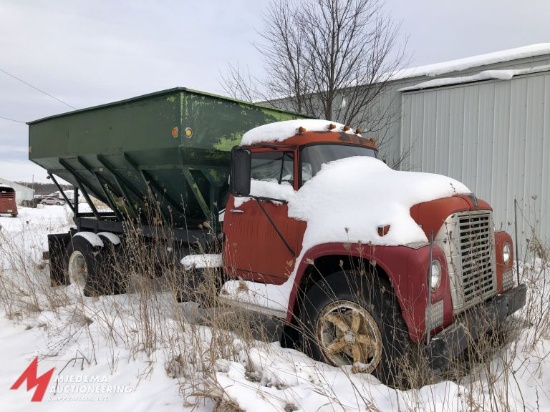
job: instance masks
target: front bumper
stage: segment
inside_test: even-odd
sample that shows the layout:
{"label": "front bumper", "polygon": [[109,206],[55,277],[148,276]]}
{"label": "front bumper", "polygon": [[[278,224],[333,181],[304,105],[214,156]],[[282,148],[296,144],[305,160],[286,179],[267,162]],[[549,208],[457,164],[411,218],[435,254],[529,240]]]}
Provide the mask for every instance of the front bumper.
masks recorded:
{"label": "front bumper", "polygon": [[476,340],[484,333],[495,328],[507,317],[525,305],[527,288],[525,284],[520,285],[501,294],[484,303],[474,307],[459,315],[452,325],[448,327],[433,337],[426,348],[428,358],[430,366],[434,369],[445,369],[451,360],[464,351],[470,343]]}

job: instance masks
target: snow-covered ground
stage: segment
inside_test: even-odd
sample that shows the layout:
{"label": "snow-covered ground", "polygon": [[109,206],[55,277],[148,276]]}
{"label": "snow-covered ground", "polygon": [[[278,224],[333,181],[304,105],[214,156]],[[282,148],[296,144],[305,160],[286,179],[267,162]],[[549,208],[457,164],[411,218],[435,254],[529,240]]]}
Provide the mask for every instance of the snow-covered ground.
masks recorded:
{"label": "snow-covered ground", "polygon": [[[512,325],[511,341],[503,347],[492,348],[486,360],[450,380],[440,378],[434,383],[417,390],[401,391],[388,388],[369,375],[354,374],[347,368],[335,368],[313,361],[298,351],[280,348],[279,343],[252,340],[241,333],[231,334],[214,322],[199,321],[195,305],[191,303],[176,304],[169,292],[136,289],[126,295],[85,298],[72,287],[50,288],[47,263],[41,257],[47,247],[47,234],[66,231],[71,223],[70,213],[65,206],[49,206],[38,209],[21,208],[18,218],[0,216],[0,411],[96,411],[99,406],[112,411],[223,411],[357,411],[420,410],[443,411],[481,410],[550,410],[550,332],[548,323],[550,272],[537,261],[525,271],[531,302]],[[10,389],[35,357],[39,358],[37,377],[55,367],[41,402],[30,402],[36,387],[27,392],[26,381],[16,390]],[[215,320],[232,314],[220,313]]]}

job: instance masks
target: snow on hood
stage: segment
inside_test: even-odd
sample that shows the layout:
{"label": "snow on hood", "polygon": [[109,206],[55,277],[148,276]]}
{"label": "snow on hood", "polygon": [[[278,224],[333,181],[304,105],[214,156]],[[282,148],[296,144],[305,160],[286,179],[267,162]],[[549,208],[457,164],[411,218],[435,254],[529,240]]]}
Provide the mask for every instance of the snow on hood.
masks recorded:
{"label": "snow on hood", "polygon": [[[326,164],[318,174],[304,185],[289,204],[289,215],[308,222],[304,240],[304,249],[320,243],[339,241],[371,243],[381,245],[400,245],[427,240],[426,235],[410,215],[410,208],[415,204],[463,193],[471,193],[467,187],[454,179],[440,175],[424,173],[394,171],[378,159],[366,157],[353,157]],[[378,236],[379,225],[392,225],[385,237]]]}
{"label": "snow on hood", "polygon": [[[315,119],[299,119],[295,120],[282,121],[259,126],[250,130],[243,135],[241,142],[241,146],[245,146],[269,142],[281,142],[297,134],[300,127],[304,128],[308,131],[329,131],[328,127],[331,123],[336,126],[335,131],[342,131],[345,125],[327,120]],[[356,134],[354,129],[350,129],[345,132],[351,134]]]}
{"label": "snow on hood", "polygon": [[[471,192],[465,185],[451,178],[440,175],[426,173],[394,171],[378,159],[367,157],[352,157],[325,164],[319,173],[296,192],[287,185],[278,185],[277,183],[252,181],[251,194],[284,200],[288,202],[289,217],[308,222],[303,242],[303,252],[316,245],[331,242],[359,242],[380,245],[402,245],[417,242],[428,242],[424,232],[410,216],[410,208],[418,203]],[[378,226],[391,225],[389,232],[384,237],[378,236]],[[236,206],[248,199],[239,197],[236,201]]]}

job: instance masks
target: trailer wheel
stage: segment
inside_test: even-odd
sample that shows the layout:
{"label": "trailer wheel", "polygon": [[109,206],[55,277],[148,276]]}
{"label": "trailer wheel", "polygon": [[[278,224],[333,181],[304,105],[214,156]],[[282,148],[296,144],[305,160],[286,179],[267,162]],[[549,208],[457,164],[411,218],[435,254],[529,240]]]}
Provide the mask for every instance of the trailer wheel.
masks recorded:
{"label": "trailer wheel", "polygon": [[361,283],[359,274],[339,272],[322,279],[306,293],[301,313],[301,319],[304,329],[303,348],[305,352],[315,359],[337,366],[351,365],[354,373],[371,373],[386,385],[397,387],[410,386],[405,372],[411,343],[405,324],[399,310],[397,301],[391,287],[387,282],[380,280],[366,281],[364,275]]}
{"label": "trailer wheel", "polygon": [[98,234],[104,243],[104,247],[101,254],[101,265],[104,279],[102,283],[103,294],[122,294],[127,292],[129,280],[129,267],[124,262],[123,256],[121,256],[123,252],[123,247],[120,243],[118,244],[113,243],[106,235]]}
{"label": "trailer wheel", "polygon": [[95,248],[83,237],[77,236],[73,236],[67,247],[67,252],[68,260],[67,271],[70,283],[78,286],[83,291],[85,296],[96,294],[97,274],[99,270],[100,259],[99,256],[101,249]]}

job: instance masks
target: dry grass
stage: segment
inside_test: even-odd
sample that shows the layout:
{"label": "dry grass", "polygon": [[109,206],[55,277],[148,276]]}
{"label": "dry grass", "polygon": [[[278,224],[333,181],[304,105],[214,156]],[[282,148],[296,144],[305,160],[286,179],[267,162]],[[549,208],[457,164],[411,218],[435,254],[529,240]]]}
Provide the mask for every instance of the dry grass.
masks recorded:
{"label": "dry grass", "polygon": [[[241,364],[250,390],[259,392],[266,402],[275,402],[262,388],[286,388],[287,382],[265,381],[264,366],[258,364],[257,358],[273,356],[300,381],[303,371],[292,357],[283,359],[276,347],[265,344],[272,338],[257,319],[249,313],[219,305],[216,298],[219,284],[219,273],[214,269],[205,270],[199,284],[188,280],[197,274],[184,272],[173,244],[145,242],[138,228],[130,232],[112,256],[110,275],[127,284],[128,293],[123,295],[86,297],[73,286],[52,288],[49,282],[47,265],[39,258],[29,255],[18,239],[10,238],[5,231],[0,232],[0,251],[3,257],[0,273],[0,302],[9,318],[43,329],[48,341],[48,352],[44,355],[53,357],[69,352],[83,367],[107,361],[112,372],[116,371],[123,359],[119,356],[120,348],[124,348],[135,358],[146,359],[151,367],[142,371],[138,379],[147,379],[158,359],[162,359],[167,375],[178,380],[185,403],[189,407],[207,402],[215,411],[238,411],[239,407],[234,394],[228,393],[217,373],[225,373],[235,364]],[[550,286],[548,252],[539,242],[536,248],[529,250],[522,268],[522,281],[529,285],[528,302],[521,315],[511,318],[502,329],[473,342],[468,353],[452,362],[451,368],[441,377],[428,372],[419,355],[410,363],[400,368],[404,376],[398,378],[423,386],[447,380],[460,385],[464,404],[471,410],[515,410],[518,404],[529,405],[523,397],[523,390],[518,381],[518,373],[526,359],[525,353],[538,353],[541,362],[549,361],[550,353],[538,350],[541,340],[550,340]],[[429,407],[440,410],[456,410],[456,396],[441,404],[433,386],[425,386],[426,390],[401,392],[389,402],[398,410],[415,410]],[[372,381],[343,368],[356,396],[355,402],[360,409],[377,410],[375,387],[369,386]],[[344,406],[322,371],[315,365],[308,375],[308,382],[322,388],[328,404]],[[285,410],[293,411],[302,407],[299,403],[287,400]],[[353,270],[360,273],[373,269],[357,267]],[[185,296],[186,303],[177,302],[177,296]],[[356,285],[350,285],[350,289],[361,289]],[[201,253],[200,248],[191,252]]]}

